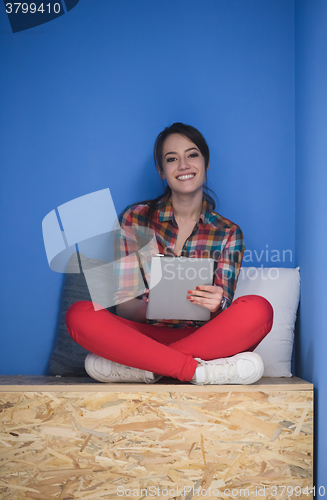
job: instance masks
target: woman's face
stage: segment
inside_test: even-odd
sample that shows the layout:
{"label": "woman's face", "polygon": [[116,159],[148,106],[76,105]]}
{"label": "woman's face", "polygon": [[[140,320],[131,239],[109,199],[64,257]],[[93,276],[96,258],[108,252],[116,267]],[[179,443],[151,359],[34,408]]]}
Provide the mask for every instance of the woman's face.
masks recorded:
{"label": "woman's face", "polygon": [[177,193],[181,193],[190,194],[202,188],[205,181],[205,160],[198,147],[189,139],[179,134],[171,134],[165,140],[163,146],[163,156],[162,160],[163,172],[159,172],[162,178],[166,180],[171,189]]}

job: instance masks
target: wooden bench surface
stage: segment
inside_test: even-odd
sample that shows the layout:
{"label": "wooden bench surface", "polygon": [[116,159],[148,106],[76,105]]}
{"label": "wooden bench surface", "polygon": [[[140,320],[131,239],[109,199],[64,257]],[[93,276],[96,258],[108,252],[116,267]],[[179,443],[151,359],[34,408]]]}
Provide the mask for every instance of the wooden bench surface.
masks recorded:
{"label": "wooden bench surface", "polygon": [[174,379],[164,378],[154,384],[101,383],[98,382],[88,377],[64,377],[21,375],[2,375],[0,378],[0,392],[48,391],[51,385],[51,392],[81,392],[85,391],[100,392],[164,392],[168,390],[174,390],[174,392],[197,392],[201,391],[210,392],[228,392],[232,390],[234,392],[275,391],[308,391],[313,390],[313,384],[296,377],[288,378],[262,378],[254,384],[248,385],[211,385],[199,386],[188,383],[184,383]]}
{"label": "wooden bench surface", "polygon": [[[234,498],[234,494],[225,495],[224,490],[246,491],[241,498],[286,498],[286,487],[297,493],[291,497],[312,500],[313,474],[313,385],[296,377],[288,378],[263,378],[253,385],[216,385],[198,386],[166,378],[154,384],[97,383],[90,378],[67,378],[39,376],[0,376],[0,451],[1,465],[0,496],[11,500],[26,499],[118,499],[122,490],[131,491],[129,498],[145,498],[144,489],[156,488],[156,498],[167,499],[177,495],[163,493],[168,489],[202,488],[200,494],[182,494],[188,500],[202,498]],[[203,496],[203,491],[210,487],[211,493]],[[266,494],[257,495],[260,490]]]}

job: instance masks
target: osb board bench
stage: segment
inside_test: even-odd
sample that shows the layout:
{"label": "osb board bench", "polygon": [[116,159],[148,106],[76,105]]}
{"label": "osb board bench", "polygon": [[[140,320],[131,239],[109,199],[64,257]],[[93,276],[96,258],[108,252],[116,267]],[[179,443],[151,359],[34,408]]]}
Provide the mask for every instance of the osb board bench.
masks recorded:
{"label": "osb board bench", "polygon": [[130,498],[180,499],[187,500],[199,498],[217,499],[252,498],[279,499],[312,498],[313,476],[313,385],[298,378],[263,379],[250,386],[197,386],[166,379],[153,385],[139,384],[101,384],[89,379],[18,376],[1,376],[0,381],[0,411],[1,419],[0,442],[0,499],[80,499],[84,500]]}

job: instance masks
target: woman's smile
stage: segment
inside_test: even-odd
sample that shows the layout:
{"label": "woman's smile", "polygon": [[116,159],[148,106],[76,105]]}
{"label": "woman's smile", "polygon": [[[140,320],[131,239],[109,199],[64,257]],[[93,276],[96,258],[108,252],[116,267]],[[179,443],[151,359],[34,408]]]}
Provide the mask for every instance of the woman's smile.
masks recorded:
{"label": "woman's smile", "polygon": [[184,181],[188,180],[193,179],[196,174],[192,173],[193,174],[185,174],[175,177],[180,181]]}

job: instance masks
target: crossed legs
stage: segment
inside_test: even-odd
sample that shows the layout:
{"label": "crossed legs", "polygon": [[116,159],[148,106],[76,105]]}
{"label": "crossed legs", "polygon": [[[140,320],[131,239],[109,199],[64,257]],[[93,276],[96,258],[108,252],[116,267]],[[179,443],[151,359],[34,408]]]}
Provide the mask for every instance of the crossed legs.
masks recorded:
{"label": "crossed legs", "polygon": [[189,381],[193,376],[198,363],[194,358],[197,357],[206,360],[228,357],[244,351],[252,351],[272,329],[273,311],[269,302],[261,296],[251,295],[237,298],[229,308],[210,321],[198,328],[190,327],[175,329],[135,322],[113,315],[105,309],[95,311],[92,302],[82,301],[73,304],[66,313],[66,322],[69,333],[74,340],[88,350],[99,356],[124,365],[138,368],[184,381]]}

